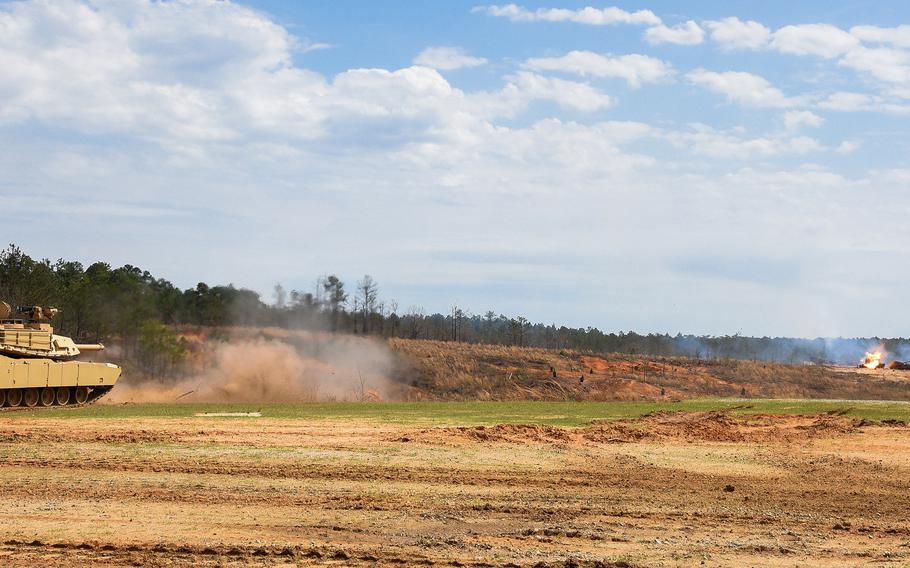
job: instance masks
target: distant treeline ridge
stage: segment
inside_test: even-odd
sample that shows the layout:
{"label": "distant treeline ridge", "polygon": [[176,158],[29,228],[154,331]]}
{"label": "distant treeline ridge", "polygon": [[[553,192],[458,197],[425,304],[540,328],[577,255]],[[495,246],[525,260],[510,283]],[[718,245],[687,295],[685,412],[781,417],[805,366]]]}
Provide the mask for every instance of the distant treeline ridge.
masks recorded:
{"label": "distant treeline ridge", "polygon": [[264,302],[258,293],[231,285],[211,286],[203,282],[183,291],[167,281],[131,265],[116,268],[99,261],[87,267],[76,261],[33,259],[14,244],[0,252],[0,298],[16,305],[52,305],[62,310],[55,323],[60,333],[82,339],[101,340],[117,337],[127,359],[131,357],[150,372],[164,374],[178,365],[184,350],[174,328],[181,325],[216,326],[241,325],[315,329],[376,336],[456,341],[661,356],[771,360],[783,362],[858,362],[866,349],[881,347],[898,359],[910,354],[910,343],[907,339],[857,338],[811,339],[729,336],[707,336],[606,332],[594,327],[576,328],[531,322],[523,316],[508,316],[491,311],[476,315],[455,306],[447,314],[427,314],[422,307],[413,306],[401,311],[396,301],[382,301],[376,281],[367,275],[350,287],[334,274],[320,278],[313,291],[286,291],[277,284],[273,303]]}

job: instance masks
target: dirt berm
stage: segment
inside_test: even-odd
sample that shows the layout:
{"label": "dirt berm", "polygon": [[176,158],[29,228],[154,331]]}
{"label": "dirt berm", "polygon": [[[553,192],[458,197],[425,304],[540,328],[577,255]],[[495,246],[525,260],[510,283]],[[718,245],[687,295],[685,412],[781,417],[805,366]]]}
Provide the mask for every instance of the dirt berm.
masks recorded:
{"label": "dirt berm", "polygon": [[830,414],[802,415],[782,415],[766,414],[736,415],[729,412],[714,411],[699,413],[675,412],[656,412],[631,420],[599,421],[582,429],[543,425],[511,424],[488,426],[428,428],[395,439],[401,442],[445,443],[451,441],[522,443],[534,442],[556,444],[591,443],[595,444],[664,441],[752,443],[801,442],[819,438],[834,437],[858,431],[862,427],[877,426],[876,422]]}

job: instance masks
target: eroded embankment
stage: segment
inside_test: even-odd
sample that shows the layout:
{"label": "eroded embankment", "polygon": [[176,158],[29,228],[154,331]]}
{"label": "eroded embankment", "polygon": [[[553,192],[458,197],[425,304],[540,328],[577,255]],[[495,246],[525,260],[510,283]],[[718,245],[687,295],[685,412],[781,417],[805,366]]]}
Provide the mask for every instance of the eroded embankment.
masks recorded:
{"label": "eroded embankment", "polygon": [[863,427],[905,425],[894,421],[882,423],[832,414],[800,415],[785,415],[765,414],[737,415],[722,411],[705,412],[656,412],[631,420],[601,421],[584,428],[564,428],[546,425],[514,424],[424,429],[399,437],[397,441],[410,442],[442,443],[459,440],[520,443],[537,442],[561,444],[584,443],[621,443],[666,441],[752,443],[803,442],[822,437],[833,437],[856,432]]}

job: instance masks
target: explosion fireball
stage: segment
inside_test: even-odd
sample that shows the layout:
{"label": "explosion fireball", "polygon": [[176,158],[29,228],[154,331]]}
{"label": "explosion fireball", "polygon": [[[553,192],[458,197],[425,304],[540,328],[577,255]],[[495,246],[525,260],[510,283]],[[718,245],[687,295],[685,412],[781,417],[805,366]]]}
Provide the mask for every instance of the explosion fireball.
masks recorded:
{"label": "explosion fireball", "polygon": [[860,366],[871,369],[875,369],[883,367],[884,365],[882,361],[883,357],[883,353],[881,351],[877,351],[873,352],[866,352]]}

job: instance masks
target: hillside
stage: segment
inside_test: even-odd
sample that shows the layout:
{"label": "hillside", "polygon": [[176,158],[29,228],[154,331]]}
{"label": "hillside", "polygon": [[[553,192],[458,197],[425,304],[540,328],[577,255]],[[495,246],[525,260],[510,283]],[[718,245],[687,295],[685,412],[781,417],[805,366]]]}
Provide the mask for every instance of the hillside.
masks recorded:
{"label": "hillside", "polygon": [[875,370],[805,364],[795,365],[739,360],[641,356],[423,340],[391,339],[385,340],[349,335],[254,327],[186,327],[179,333],[189,355],[179,374],[166,378],[145,376],[127,360],[111,359],[125,366],[124,377],[111,399],[115,401],[167,401],[190,392],[185,401],[386,400],[664,400],[710,397],[910,400],[910,371]]}
{"label": "hillside", "polygon": [[647,357],[624,355],[598,355],[568,350],[553,350],[417,340],[392,339],[388,344],[407,366],[403,375],[409,382],[408,397],[434,399],[556,399],[619,400],[704,397],[709,396],[742,396],[764,398],[828,398],[910,400],[910,373],[904,371],[870,370],[814,365],[791,365],[752,361],[695,359],[680,357]]}

